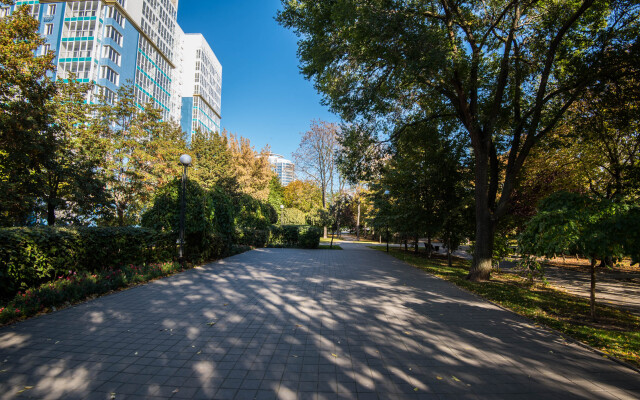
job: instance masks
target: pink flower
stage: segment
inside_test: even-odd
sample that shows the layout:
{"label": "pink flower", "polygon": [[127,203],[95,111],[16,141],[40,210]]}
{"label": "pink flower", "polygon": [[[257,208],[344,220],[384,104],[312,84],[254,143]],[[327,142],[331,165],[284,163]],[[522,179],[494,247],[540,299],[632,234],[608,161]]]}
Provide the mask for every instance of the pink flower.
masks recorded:
{"label": "pink flower", "polygon": [[19,309],[15,309],[15,310],[16,313],[20,313],[20,310]]}

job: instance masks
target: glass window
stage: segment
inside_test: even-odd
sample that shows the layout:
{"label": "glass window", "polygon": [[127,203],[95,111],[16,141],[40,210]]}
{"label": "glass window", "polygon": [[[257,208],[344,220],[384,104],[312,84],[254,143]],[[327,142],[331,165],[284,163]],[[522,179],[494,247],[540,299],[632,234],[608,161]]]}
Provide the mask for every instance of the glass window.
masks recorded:
{"label": "glass window", "polygon": [[53,34],[53,24],[45,24],[45,35],[49,35]]}
{"label": "glass window", "polygon": [[55,14],[56,8],[56,4],[50,4],[47,9],[47,15],[49,15],[50,16]]}

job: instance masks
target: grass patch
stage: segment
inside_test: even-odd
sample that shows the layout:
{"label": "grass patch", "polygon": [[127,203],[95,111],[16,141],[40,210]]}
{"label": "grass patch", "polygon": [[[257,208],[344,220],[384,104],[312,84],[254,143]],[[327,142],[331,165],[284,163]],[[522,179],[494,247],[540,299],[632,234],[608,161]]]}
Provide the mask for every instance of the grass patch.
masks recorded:
{"label": "grass patch", "polygon": [[328,244],[322,244],[318,246],[318,249],[336,250],[344,250],[339,245],[335,244],[334,244],[332,248],[330,246],[332,245]]}
{"label": "grass patch", "polygon": [[[453,283],[458,286],[509,309],[538,323],[554,329],[615,357],[628,362],[636,366],[640,366],[640,317],[623,310],[597,303],[598,321],[591,321],[588,300],[553,288],[538,282],[530,284],[528,280],[513,273],[493,272],[490,280],[485,282],[470,282],[465,279],[471,264],[466,260],[454,259],[453,266],[448,268],[446,258],[436,258],[428,259],[422,254],[416,255],[397,248],[390,248],[390,254],[407,263]],[[386,251],[385,246],[369,246],[375,250]]]}

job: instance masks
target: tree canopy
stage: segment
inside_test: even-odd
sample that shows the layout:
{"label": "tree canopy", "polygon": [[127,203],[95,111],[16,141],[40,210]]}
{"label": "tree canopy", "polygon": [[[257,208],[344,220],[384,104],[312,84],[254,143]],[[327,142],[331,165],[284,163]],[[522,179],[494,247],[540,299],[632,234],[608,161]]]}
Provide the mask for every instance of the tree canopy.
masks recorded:
{"label": "tree canopy", "polygon": [[[474,161],[476,244],[470,279],[486,279],[490,274],[494,232],[498,222],[507,214],[517,177],[534,145],[554,128],[568,109],[587,89],[629,73],[637,66],[639,43],[638,2],[590,0],[568,2],[535,2],[524,0],[484,2],[458,1],[426,1],[340,0],[321,2],[306,0],[286,0],[277,18],[283,26],[293,29],[299,36],[299,55],[302,73],[313,81],[327,103],[347,121],[358,123],[374,137],[379,134],[394,136],[403,135],[407,126],[424,121],[454,125],[448,133],[466,136],[471,143]],[[361,146],[355,146],[350,150],[362,152]]]}

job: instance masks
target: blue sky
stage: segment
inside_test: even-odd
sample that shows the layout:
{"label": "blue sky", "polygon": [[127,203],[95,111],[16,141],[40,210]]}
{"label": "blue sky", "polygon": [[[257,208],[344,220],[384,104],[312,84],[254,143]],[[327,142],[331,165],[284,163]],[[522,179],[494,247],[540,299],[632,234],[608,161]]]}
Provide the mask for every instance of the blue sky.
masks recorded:
{"label": "blue sky", "polygon": [[300,133],[308,130],[312,118],[338,122],[339,118],[329,112],[327,107],[320,105],[321,97],[313,87],[312,82],[305,80],[299,72],[298,66],[296,36],[276,23],[274,16],[281,5],[279,0],[179,0],[178,21],[185,33],[202,33],[223,66],[222,101],[222,127],[249,139],[257,150],[268,144],[272,151],[290,158],[300,142]]}

